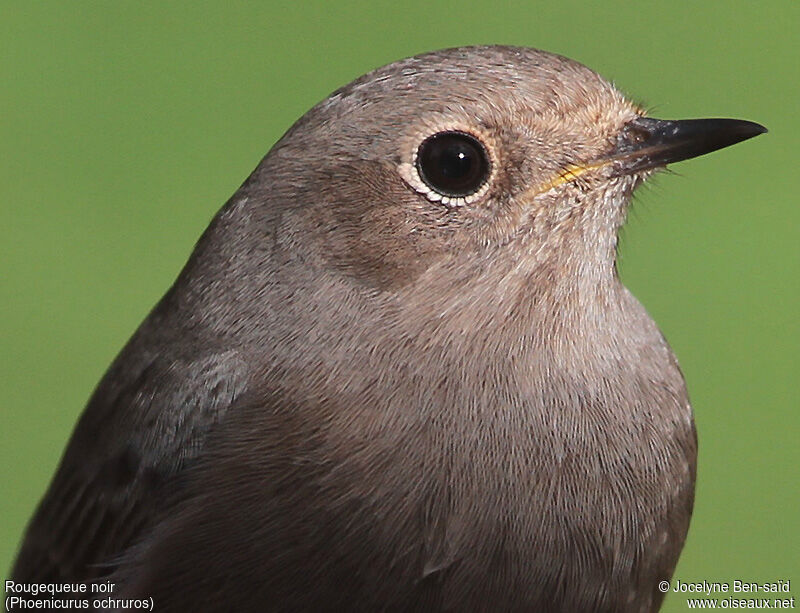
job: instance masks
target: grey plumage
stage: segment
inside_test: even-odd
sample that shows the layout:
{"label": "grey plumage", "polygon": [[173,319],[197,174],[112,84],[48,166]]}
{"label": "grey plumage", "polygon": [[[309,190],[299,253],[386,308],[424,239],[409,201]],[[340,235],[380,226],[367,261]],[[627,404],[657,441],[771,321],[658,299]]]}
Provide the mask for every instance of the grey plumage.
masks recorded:
{"label": "grey plumage", "polygon": [[[620,283],[615,270],[616,238],[634,189],[660,162],[628,167],[632,128],[643,129],[642,112],[594,72],[565,58],[525,48],[477,47],[442,51],[398,62],[362,77],[313,108],[282,138],[212,222],[179,278],[109,369],[76,429],[53,484],[30,526],[13,574],[18,580],[86,580],[111,574],[120,596],[151,597],[160,611],[365,610],[654,611],[662,600],[657,583],[671,577],[689,525],[695,477],[696,438],[684,380],[666,341],[640,304]],[[415,154],[426,137],[444,131],[466,132],[483,144],[492,166],[482,193],[464,198],[438,195],[419,175]]]}

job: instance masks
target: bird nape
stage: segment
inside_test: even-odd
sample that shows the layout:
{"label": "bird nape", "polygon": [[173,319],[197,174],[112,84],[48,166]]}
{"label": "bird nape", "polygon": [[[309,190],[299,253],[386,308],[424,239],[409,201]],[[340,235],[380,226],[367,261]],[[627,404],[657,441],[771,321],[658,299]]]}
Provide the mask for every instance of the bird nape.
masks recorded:
{"label": "bird nape", "polygon": [[734,120],[655,121],[592,70],[568,59],[533,49],[489,46],[438,51],[390,64],[354,81],[314,107],[285,134],[213,220],[176,281],[109,368],[87,405],[48,491],[27,529],[12,576],[18,583],[112,581],[111,609],[130,599],[150,599],[159,611],[656,611],[664,597],[657,584],[671,579],[692,513],[697,441],[684,380],[670,348],[645,310],[620,282],[615,267],[617,237],[635,188],[659,168],[763,133],[759,124]]}

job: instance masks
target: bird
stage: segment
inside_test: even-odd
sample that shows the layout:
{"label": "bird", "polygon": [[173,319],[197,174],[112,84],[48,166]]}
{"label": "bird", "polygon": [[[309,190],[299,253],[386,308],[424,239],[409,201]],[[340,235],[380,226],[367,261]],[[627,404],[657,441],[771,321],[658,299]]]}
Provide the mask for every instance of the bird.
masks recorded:
{"label": "bird", "polygon": [[684,378],[669,344],[645,309],[620,281],[616,266],[618,236],[636,188],[667,165],[723,148],[767,131],[758,123],[729,119],[662,120],[653,118],[596,72],[568,58],[527,47],[472,46],[429,52],[378,68],[336,91],[298,119],[215,216],[175,281],[110,366],[87,404],[46,494],[27,528],[11,575],[20,582],[108,582],[114,588],[109,610],[148,597],[160,611],[469,611],[622,612],[658,611],[682,549],[692,515],[698,441]]}

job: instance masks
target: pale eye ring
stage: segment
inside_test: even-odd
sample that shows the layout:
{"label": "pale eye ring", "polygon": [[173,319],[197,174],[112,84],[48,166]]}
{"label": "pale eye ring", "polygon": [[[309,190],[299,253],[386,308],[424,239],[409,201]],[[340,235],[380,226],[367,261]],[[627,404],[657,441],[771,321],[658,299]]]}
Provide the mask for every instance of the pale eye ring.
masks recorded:
{"label": "pale eye ring", "polygon": [[460,199],[476,194],[486,184],[491,172],[491,163],[485,147],[475,136],[461,131],[443,131],[430,136],[421,143],[417,151],[416,160],[416,167],[420,178],[429,189],[448,199]]}

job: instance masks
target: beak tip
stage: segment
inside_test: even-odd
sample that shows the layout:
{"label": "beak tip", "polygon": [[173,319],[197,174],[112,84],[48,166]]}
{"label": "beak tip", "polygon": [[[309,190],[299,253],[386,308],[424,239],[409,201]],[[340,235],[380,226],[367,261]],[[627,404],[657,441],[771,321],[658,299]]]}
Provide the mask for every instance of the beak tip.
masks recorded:
{"label": "beak tip", "polygon": [[768,132],[768,129],[764,126],[758,123],[749,121],[742,121],[742,133],[744,138],[751,138]]}

